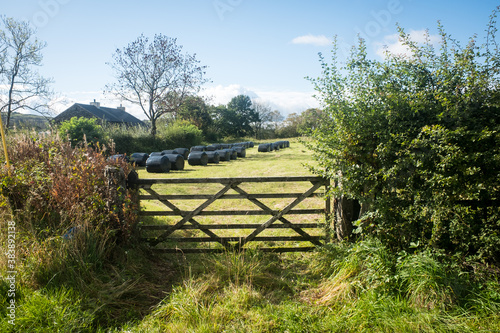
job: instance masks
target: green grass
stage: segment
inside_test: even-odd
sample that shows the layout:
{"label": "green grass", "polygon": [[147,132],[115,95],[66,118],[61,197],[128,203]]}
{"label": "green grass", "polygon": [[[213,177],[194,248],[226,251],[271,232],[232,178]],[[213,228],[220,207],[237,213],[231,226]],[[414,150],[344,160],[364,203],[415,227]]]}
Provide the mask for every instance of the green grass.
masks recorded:
{"label": "green grass", "polygon": [[[428,252],[406,253],[392,253],[376,240],[366,240],[353,244],[330,244],[311,253],[272,254],[251,250],[242,253],[224,252],[220,254],[180,255],[157,255],[137,242],[118,247],[110,254],[103,246],[107,241],[86,233],[71,242],[55,238],[39,242],[21,233],[15,241],[19,251],[16,305],[16,327],[10,326],[7,309],[9,283],[5,280],[7,263],[5,255],[0,255],[0,332],[245,332],[500,332],[500,292],[498,268],[474,263],[453,262],[447,255]],[[187,167],[186,171],[155,175],[139,170],[140,177],[187,177],[191,178],[302,175],[310,175],[301,164],[310,160],[310,153],[297,142],[292,141],[291,148],[276,152],[258,154],[256,148],[249,150],[248,158],[206,167]],[[5,249],[7,242],[4,231],[10,216],[5,206],[0,206],[1,246]],[[199,189],[164,186],[159,191],[188,193]],[[147,223],[168,223],[168,219],[149,219]],[[284,191],[280,183],[265,190]],[[145,209],[156,209],[157,204],[150,202]],[[268,202],[269,206],[284,204]],[[251,187],[247,191],[262,191]]]}
{"label": "green grass", "polygon": [[[155,174],[146,172],[145,168],[138,168],[139,178],[210,178],[243,177],[302,176],[308,176],[312,175],[306,167],[306,163],[311,163],[311,153],[297,140],[292,140],[289,148],[267,153],[258,152],[257,146],[247,149],[246,157],[231,161],[205,166],[192,166],[186,165],[185,171],[177,171]],[[311,182],[275,182],[271,183],[243,183],[238,186],[249,194],[268,193],[303,193],[311,187]],[[215,194],[223,188],[223,184],[159,184],[152,187],[158,194]],[[245,224],[249,223],[261,224],[270,219],[269,214],[260,216],[202,216],[196,217],[196,221],[202,224]],[[205,209],[205,211],[222,210],[261,210],[254,203],[243,199],[219,199]],[[281,210],[294,201],[294,197],[282,199],[259,199],[263,204],[274,210]],[[326,206],[324,199],[320,197],[306,199],[294,208],[297,209],[322,209]],[[324,215],[287,215],[287,219],[294,223],[316,222],[324,223]],[[147,225],[172,225],[179,221],[181,217],[147,217],[143,222]],[[170,200],[174,205],[182,210],[192,211],[206,200]],[[248,229],[239,229],[235,230],[213,230],[219,236],[245,237],[254,230]],[[147,211],[158,211],[171,210],[160,202],[155,200],[141,202],[142,210]],[[259,236],[297,236],[297,233],[289,229],[269,229],[262,232]],[[296,246],[311,246],[310,242],[269,242],[259,247]],[[201,231],[190,230],[188,231],[176,231],[171,237],[206,237]],[[192,244],[164,243],[167,248],[191,248],[196,247],[200,244]],[[324,236],[324,231],[320,229],[309,229],[308,233],[314,236]],[[161,232],[150,232],[143,233],[148,237],[159,236]],[[200,245],[202,247],[222,247],[214,243]],[[237,194],[235,190],[229,190],[226,194]],[[324,186],[316,192],[324,194]],[[257,247],[254,242],[246,247]]]}

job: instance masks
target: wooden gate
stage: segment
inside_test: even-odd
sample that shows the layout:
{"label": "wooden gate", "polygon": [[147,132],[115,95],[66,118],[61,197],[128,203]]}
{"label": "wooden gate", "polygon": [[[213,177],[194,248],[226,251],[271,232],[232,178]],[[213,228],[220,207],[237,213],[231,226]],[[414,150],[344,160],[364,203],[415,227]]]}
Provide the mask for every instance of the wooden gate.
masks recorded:
{"label": "wooden gate", "polygon": [[[140,227],[143,238],[154,250],[169,253],[181,252],[186,253],[218,252],[230,250],[246,250],[250,242],[266,242],[281,245],[270,247],[259,247],[259,250],[277,252],[298,252],[309,251],[323,244],[325,220],[330,215],[330,200],[314,199],[315,207],[300,208],[298,206],[308,198],[323,197],[329,185],[329,181],[320,177],[277,177],[162,179],[139,179],[134,182],[141,191],[140,196],[143,220]],[[235,199],[251,203],[251,207],[241,208],[235,204],[230,206],[237,209],[206,209],[215,206],[216,201]],[[254,223],[250,222],[240,223],[232,223],[236,217],[267,216],[266,222]],[[303,190],[298,193],[283,193],[285,183],[301,183]],[[173,194],[172,190],[179,190],[180,184],[191,184],[191,194]],[[288,198],[288,202],[284,202],[284,206],[277,208],[265,203],[266,199],[283,200]],[[275,188],[267,185],[271,183],[279,183],[279,194],[262,191],[262,187]],[[198,220],[206,216],[219,216],[219,223],[207,222],[203,223]],[[221,235],[221,232],[232,232],[237,229],[251,231],[244,235]],[[195,208],[183,209],[178,202],[190,201],[195,202]],[[304,217],[307,221],[295,224],[290,218],[297,215],[309,215]],[[269,193],[251,193],[243,188],[245,183],[253,189],[260,186],[260,192]],[[197,243],[194,248],[181,248],[179,244],[187,242]],[[200,190],[211,185],[213,192],[202,194]],[[294,235],[275,235],[283,231],[277,229],[287,229]],[[158,217],[169,217],[170,221],[158,222]],[[265,231],[271,230],[272,235],[262,236]],[[194,229],[199,235],[189,235]],[[143,207],[146,202],[154,207]],[[152,215],[155,219],[145,218]],[[220,221],[221,215],[226,221]],[[316,235],[311,234],[316,228]],[[158,247],[159,243],[165,246]],[[259,183],[263,185],[251,185]],[[305,242],[310,246],[304,246]]]}

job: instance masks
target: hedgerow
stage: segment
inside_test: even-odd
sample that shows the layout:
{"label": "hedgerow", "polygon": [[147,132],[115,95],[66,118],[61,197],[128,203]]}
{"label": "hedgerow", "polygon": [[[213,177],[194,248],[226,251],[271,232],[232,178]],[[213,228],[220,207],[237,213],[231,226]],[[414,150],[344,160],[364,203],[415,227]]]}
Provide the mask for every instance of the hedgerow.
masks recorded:
{"label": "hedgerow", "polygon": [[480,46],[473,37],[464,48],[446,33],[443,27],[439,25],[441,40],[439,50],[432,44],[428,33],[424,44],[415,43],[400,27],[400,42],[408,49],[406,54],[386,54],[383,61],[368,59],[365,41],[361,40],[345,64],[341,66],[334,46],[331,64],[321,55],[323,75],[312,81],[325,108],[325,116],[321,126],[312,132],[313,141],[310,145],[320,166],[315,172],[333,179],[335,196],[356,199],[361,203],[361,216],[356,222],[358,234],[374,234],[393,250],[424,248],[442,249],[459,256],[498,263],[500,256],[500,100],[500,53],[495,42],[496,32],[495,11],[488,26],[488,37],[485,44]]}

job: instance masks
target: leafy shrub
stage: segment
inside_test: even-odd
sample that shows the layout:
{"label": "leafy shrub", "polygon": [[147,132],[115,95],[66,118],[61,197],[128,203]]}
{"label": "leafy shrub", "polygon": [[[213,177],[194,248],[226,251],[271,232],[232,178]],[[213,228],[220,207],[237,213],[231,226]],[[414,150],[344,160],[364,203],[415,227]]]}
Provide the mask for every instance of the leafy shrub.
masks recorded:
{"label": "leafy shrub", "polygon": [[179,120],[169,124],[162,124],[158,126],[158,134],[161,139],[165,141],[166,147],[170,147],[174,148],[179,147],[189,147],[202,144],[203,138],[203,132],[197,127],[193,124],[187,121],[183,120]]}
{"label": "leafy shrub", "polygon": [[[74,148],[68,143],[56,137],[34,138],[23,135],[10,144],[9,156],[12,163],[12,171],[10,175],[5,168],[0,170],[1,175],[0,192],[10,203],[20,229],[42,239],[54,236],[61,236],[71,228],[75,227],[90,226],[94,229],[109,230],[119,230],[124,237],[129,234],[128,229],[134,226],[135,221],[120,221],[107,203],[109,198],[106,188],[106,180],[104,176],[104,171],[107,165],[115,165],[122,168],[127,175],[132,167],[122,161],[108,162],[103,154],[87,146],[82,146]],[[129,209],[134,209],[133,198],[129,197],[126,201],[130,202]]]}
{"label": "leafy shrub", "polygon": [[384,61],[368,60],[365,43],[362,39],[345,66],[339,66],[334,49],[331,65],[322,57],[323,76],[313,81],[325,108],[325,119],[312,135],[314,139],[310,145],[320,166],[315,172],[332,179],[339,185],[335,190],[335,195],[359,200],[366,215],[357,222],[362,235],[376,235],[393,250],[410,249],[415,246],[443,249],[461,256],[473,256],[478,259],[492,262],[500,259],[500,212],[498,207],[481,207],[500,200],[500,115],[499,93],[500,55],[495,43],[494,14],[488,29],[488,43],[480,48],[473,39],[463,48],[440,28],[441,48],[438,52],[429,41],[419,46],[400,28],[400,40],[408,48],[410,56],[387,54]]}
{"label": "leafy shrub", "polygon": [[60,124],[59,128],[59,132],[62,137],[68,136],[70,141],[74,147],[85,142],[90,143],[96,143],[102,141],[103,135],[102,126],[96,123],[97,119],[93,118],[77,117],[72,117],[69,121],[65,121]]}

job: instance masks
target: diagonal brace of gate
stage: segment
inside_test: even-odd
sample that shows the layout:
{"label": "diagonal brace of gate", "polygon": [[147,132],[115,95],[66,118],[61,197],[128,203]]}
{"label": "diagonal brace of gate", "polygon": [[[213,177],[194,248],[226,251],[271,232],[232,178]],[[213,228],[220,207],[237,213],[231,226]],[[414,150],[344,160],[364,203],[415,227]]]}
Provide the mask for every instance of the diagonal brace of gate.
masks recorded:
{"label": "diagonal brace of gate", "polygon": [[247,243],[254,240],[257,236],[277,220],[281,220],[285,214],[286,214],[294,207],[308,197],[313,193],[320,187],[323,185],[321,182],[317,182],[308,190],[302,194],[296,199],[282,210],[277,213],[277,214],[272,216],[269,220],[262,224],[257,228],[249,235],[244,239],[240,243],[240,249]]}
{"label": "diagonal brace of gate", "polygon": [[[166,239],[168,236],[188,222],[188,221],[194,225],[199,226],[200,224],[192,218],[197,215],[211,204],[222,196],[235,185],[239,185],[241,183],[234,183],[230,182],[222,189],[209,199],[199,206],[194,210],[183,216],[181,220],[155,239],[150,242],[151,246],[155,246]],[[157,193],[150,189],[146,189],[147,192],[157,197],[159,201],[160,201],[180,215],[182,216],[181,210],[174,205],[165,199],[160,199]],[[232,247],[229,243],[221,239],[215,234],[209,230],[205,230],[201,229],[207,235],[223,245],[226,249]]]}
{"label": "diagonal brace of gate", "polygon": [[[251,198],[249,194],[238,186],[237,184],[233,184],[232,189],[238,193],[242,195],[247,199],[263,210],[267,212],[272,216],[274,216],[274,211],[266,205],[257,199],[255,198]],[[289,225],[291,229],[292,229],[307,240],[316,245],[324,245],[316,239],[312,238],[309,234],[302,229],[294,226],[294,224],[282,216],[278,218],[282,223]],[[297,204],[304,200],[308,196],[304,196],[301,200],[296,203]],[[242,247],[244,243],[240,243],[240,247]],[[269,224],[266,228],[271,225],[274,221]],[[289,210],[294,207],[293,206],[289,208]],[[312,191],[314,192],[317,188]]]}

